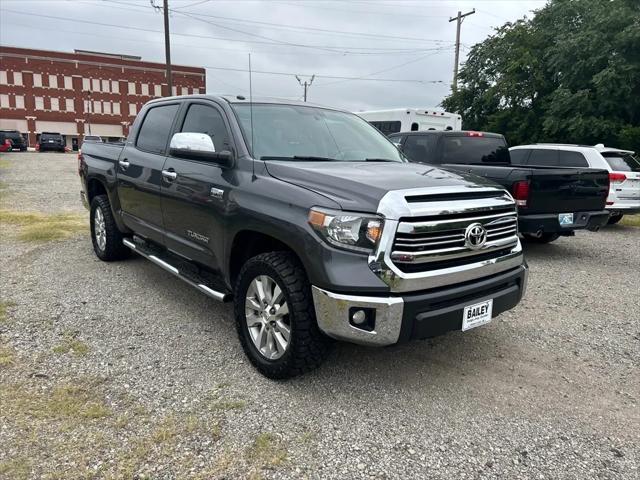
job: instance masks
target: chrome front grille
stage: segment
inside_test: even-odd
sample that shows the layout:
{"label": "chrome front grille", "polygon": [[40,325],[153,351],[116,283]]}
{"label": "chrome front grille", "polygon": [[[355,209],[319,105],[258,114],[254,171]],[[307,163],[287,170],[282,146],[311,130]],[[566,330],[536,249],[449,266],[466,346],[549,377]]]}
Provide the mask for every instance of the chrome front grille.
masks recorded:
{"label": "chrome front grille", "polygon": [[[396,264],[410,264],[436,262],[459,258],[469,261],[468,257],[476,255],[485,255],[492,250],[500,250],[517,244],[517,217],[515,206],[505,207],[482,211],[474,210],[464,214],[445,214],[424,219],[407,219],[401,220],[398,226],[392,249],[391,258]],[[486,241],[481,248],[474,249],[469,247],[465,238],[466,228],[475,224],[481,224],[486,231]]]}

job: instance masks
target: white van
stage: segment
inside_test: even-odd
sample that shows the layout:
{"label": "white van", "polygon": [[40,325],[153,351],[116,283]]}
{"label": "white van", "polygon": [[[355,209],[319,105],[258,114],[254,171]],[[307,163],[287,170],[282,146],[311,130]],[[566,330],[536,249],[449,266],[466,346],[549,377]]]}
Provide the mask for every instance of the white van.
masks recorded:
{"label": "white van", "polygon": [[356,112],[356,114],[377,128],[386,135],[400,132],[434,130],[450,130],[459,131],[462,127],[462,120],[460,115],[453,113],[438,111],[434,109],[429,109],[407,108],[405,109],[396,109]]}

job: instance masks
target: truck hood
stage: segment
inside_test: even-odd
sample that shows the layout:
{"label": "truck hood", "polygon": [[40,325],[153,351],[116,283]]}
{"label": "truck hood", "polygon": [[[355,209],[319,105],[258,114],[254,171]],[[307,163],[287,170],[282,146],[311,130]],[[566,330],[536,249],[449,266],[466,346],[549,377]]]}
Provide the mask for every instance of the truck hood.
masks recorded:
{"label": "truck hood", "polygon": [[340,162],[266,161],[267,172],[275,178],[310,190],[329,198],[336,202],[345,210],[369,212],[375,212],[382,197],[390,191],[420,188],[458,186],[498,186],[474,175],[448,171],[430,165],[415,163],[377,162]]}

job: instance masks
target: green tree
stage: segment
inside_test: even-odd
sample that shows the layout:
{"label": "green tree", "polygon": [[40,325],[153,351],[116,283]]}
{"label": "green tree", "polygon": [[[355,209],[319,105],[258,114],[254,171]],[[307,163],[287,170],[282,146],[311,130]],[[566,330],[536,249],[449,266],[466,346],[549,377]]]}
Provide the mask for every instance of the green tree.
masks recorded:
{"label": "green tree", "polygon": [[502,132],[513,145],[533,142],[600,143],[640,151],[640,0],[552,0],[531,18],[505,24],[483,42],[473,46],[459,76],[459,89],[442,102],[444,109],[461,113],[465,128]]}

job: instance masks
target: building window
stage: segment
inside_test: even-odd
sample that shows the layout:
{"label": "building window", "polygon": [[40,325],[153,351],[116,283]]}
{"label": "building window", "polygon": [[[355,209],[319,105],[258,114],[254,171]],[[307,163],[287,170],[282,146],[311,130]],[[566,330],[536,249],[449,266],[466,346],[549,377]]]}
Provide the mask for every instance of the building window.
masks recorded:
{"label": "building window", "polygon": [[38,87],[42,87],[42,75],[38,73],[34,73],[33,76],[33,86]]}
{"label": "building window", "polygon": [[136,88],[135,83],[131,82],[128,82],[128,93],[131,95],[135,95],[136,93]]}
{"label": "building window", "polygon": [[135,104],[129,104],[129,115],[131,116],[135,116],[137,113],[137,109]]}
{"label": "building window", "polygon": [[200,93],[199,88],[194,88],[193,91],[194,94],[198,94]]}
{"label": "building window", "polygon": [[100,82],[102,82],[102,91],[105,92],[109,92],[110,90],[110,81],[108,80],[104,80],[104,79]]}
{"label": "building window", "polygon": [[0,94],[0,108],[9,108],[9,96],[6,94]]}
{"label": "building window", "polygon": [[44,101],[43,97],[35,97],[35,109],[38,110],[44,110]]}
{"label": "building window", "polygon": [[82,81],[82,87],[83,91],[89,91],[91,88],[90,83],[90,79],[86,78],[83,78]]}
{"label": "building window", "polygon": [[93,112],[96,113],[102,113],[102,106],[100,101],[93,101]]}
{"label": "building window", "polygon": [[157,97],[161,97],[162,95],[162,89],[161,85],[154,85],[154,95]]}
{"label": "building window", "polygon": [[65,107],[66,111],[71,112],[75,111],[74,99],[67,98],[66,100],[65,98]]}
{"label": "building window", "polygon": [[118,102],[114,102],[112,106],[114,116],[115,115],[119,115],[121,114],[120,107],[120,103]]}
{"label": "building window", "polygon": [[117,81],[111,81],[111,91],[114,93],[119,93],[119,82]]}
{"label": "building window", "polygon": [[142,83],[141,86],[141,94],[144,95],[149,95],[149,85],[145,83]]}
{"label": "building window", "polygon": [[84,113],[90,113],[90,101],[88,100],[84,100]]}
{"label": "building window", "polygon": [[172,86],[172,96],[176,96],[177,94],[177,88],[176,86]]}
{"label": "building window", "polygon": [[91,80],[92,84],[92,91],[96,92],[100,92],[100,80],[98,79],[93,79]]}
{"label": "building window", "polygon": [[22,86],[23,84],[23,80],[22,73],[20,72],[13,72],[13,84],[16,85]]}
{"label": "building window", "polygon": [[109,102],[103,102],[103,113],[106,114],[111,114],[111,103]]}
{"label": "building window", "polygon": [[64,76],[64,88],[67,89],[73,89],[73,86],[72,77],[66,76]]}
{"label": "building window", "polygon": [[5,71],[0,71],[0,83],[1,85],[5,85],[8,83],[7,78],[7,72]]}
{"label": "building window", "polygon": [[51,110],[54,111],[58,111],[59,109],[59,99],[57,98],[51,98],[50,100],[51,106]]}
{"label": "building window", "polygon": [[24,96],[22,95],[16,95],[15,98],[16,109],[24,109]]}
{"label": "building window", "polygon": [[182,87],[181,90],[181,95],[188,95],[188,88],[186,87]]}
{"label": "building window", "polygon": [[58,88],[57,76],[55,75],[49,75],[49,87],[52,88]]}

